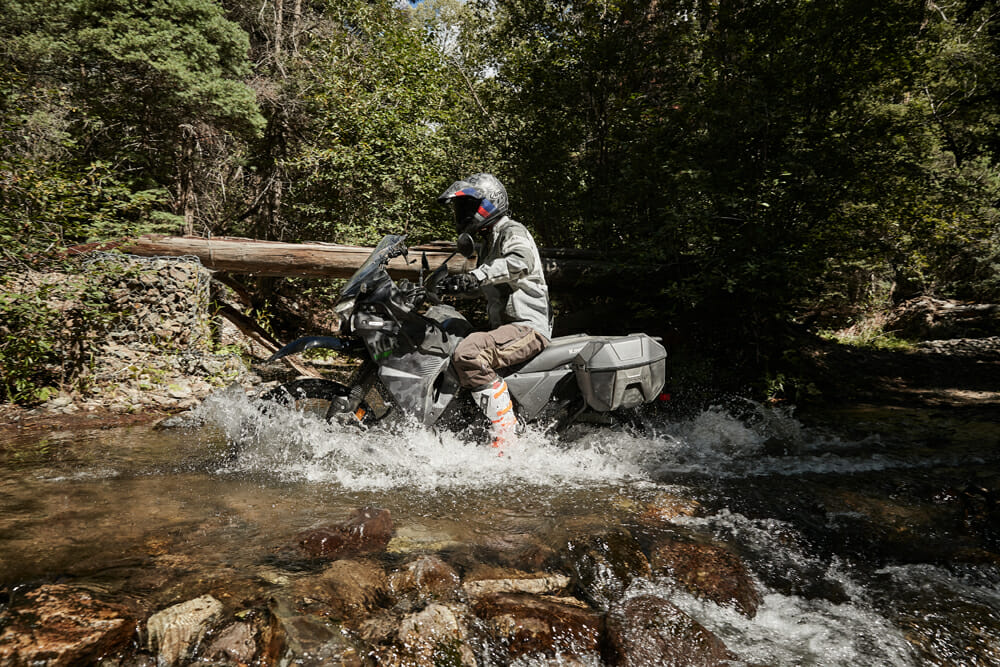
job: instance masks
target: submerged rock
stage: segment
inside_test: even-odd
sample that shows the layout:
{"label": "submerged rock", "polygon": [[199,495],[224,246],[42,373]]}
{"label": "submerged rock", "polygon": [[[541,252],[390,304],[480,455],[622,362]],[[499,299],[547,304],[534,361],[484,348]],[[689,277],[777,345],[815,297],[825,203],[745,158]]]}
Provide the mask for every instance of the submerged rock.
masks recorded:
{"label": "submerged rock", "polygon": [[573,574],[577,585],[587,600],[599,609],[606,609],[615,601],[621,598],[629,584],[637,577],[648,578],[651,574],[650,565],[637,540],[626,529],[618,529],[599,534],[586,536],[568,542],[563,552],[563,569]]}
{"label": "submerged rock", "polygon": [[420,557],[408,563],[399,570],[391,574],[389,578],[390,589],[396,595],[414,593],[421,599],[451,600],[455,599],[460,589],[460,578],[457,572],[449,565],[436,556],[429,555]]}
{"label": "submerged rock", "polygon": [[476,663],[475,657],[471,649],[465,642],[468,636],[468,631],[458,612],[453,607],[440,604],[431,604],[421,611],[407,616],[400,622],[396,637],[399,647],[416,659],[416,664],[426,664],[430,667],[443,664],[470,667],[475,667]]}
{"label": "submerged rock", "polygon": [[751,618],[755,616],[762,599],[745,565],[741,559],[724,547],[706,544],[671,541],[658,545],[652,552],[650,560],[654,572],[666,574],[671,577],[692,594],[724,606],[731,605],[744,615]]}
{"label": "submerged rock", "polygon": [[393,553],[408,554],[416,552],[424,553],[431,552],[438,552],[461,544],[450,534],[438,530],[434,530],[418,524],[410,524],[405,526],[398,527],[386,548],[388,552]]}
{"label": "submerged rock", "polygon": [[0,665],[29,665],[42,664],[52,667],[68,666],[92,663],[107,655],[115,653],[127,645],[135,630],[137,623],[132,612],[123,606],[99,601],[88,591],[63,585],[47,585],[25,594],[25,601],[0,613]]}
{"label": "submerged rock", "polygon": [[665,599],[652,595],[643,595],[618,603],[610,610],[606,620],[608,644],[605,657],[610,663],[627,667],[647,667],[651,665],[678,667],[722,667],[737,658],[719,638]]}
{"label": "submerged rock", "polygon": [[288,599],[273,599],[269,606],[271,614],[268,645],[260,664],[275,665],[325,665],[343,667],[360,667],[363,663],[358,646],[352,641],[339,625],[310,614],[302,614]]}
{"label": "submerged rock", "polygon": [[456,640],[464,640],[467,636],[467,631],[454,612],[450,607],[440,604],[431,604],[421,611],[407,616],[401,622],[397,633],[399,641],[404,644],[411,643],[418,638],[436,642]]}
{"label": "submerged rock", "polygon": [[364,616],[374,609],[383,605],[389,601],[389,591],[388,580],[383,569],[376,564],[368,561],[352,560],[339,560],[331,563],[320,575],[298,580],[293,584],[292,589],[298,598],[318,602],[325,606],[330,614],[341,620],[353,620]]}
{"label": "submerged rock", "polygon": [[645,507],[639,517],[639,521],[644,524],[653,524],[672,521],[681,517],[695,517],[701,512],[701,506],[696,500],[667,492],[661,492]]}
{"label": "submerged rock", "polygon": [[157,653],[159,665],[175,665],[185,660],[203,639],[211,624],[219,619],[223,612],[223,604],[209,594],[181,603],[160,611],[149,618],[146,625],[147,635],[147,648]]}
{"label": "submerged rock", "polygon": [[334,560],[384,551],[389,543],[393,533],[393,523],[389,511],[371,507],[357,509],[345,522],[327,525],[305,531],[297,536],[296,541],[299,547],[312,558]]}
{"label": "submerged rock", "polygon": [[523,594],[493,593],[480,597],[473,606],[476,615],[487,621],[490,632],[510,656],[538,653],[550,653],[555,652],[579,655],[598,652],[603,625],[602,616],[581,601],[571,598],[556,598]]}
{"label": "submerged rock", "polygon": [[245,622],[236,622],[223,629],[209,644],[204,653],[205,658],[211,661],[226,661],[238,664],[250,664],[257,652],[256,633],[252,625]]}

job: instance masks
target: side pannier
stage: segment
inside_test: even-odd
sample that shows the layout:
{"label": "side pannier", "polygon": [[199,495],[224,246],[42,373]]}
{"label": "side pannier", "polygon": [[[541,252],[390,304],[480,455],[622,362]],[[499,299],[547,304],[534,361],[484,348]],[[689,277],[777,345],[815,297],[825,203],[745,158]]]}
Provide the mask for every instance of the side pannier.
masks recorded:
{"label": "side pannier", "polygon": [[578,383],[588,406],[600,413],[622,408],[630,408],[655,400],[665,383],[666,350],[658,341],[644,334],[633,334],[628,336],[609,337],[591,341],[574,358],[572,365]]}

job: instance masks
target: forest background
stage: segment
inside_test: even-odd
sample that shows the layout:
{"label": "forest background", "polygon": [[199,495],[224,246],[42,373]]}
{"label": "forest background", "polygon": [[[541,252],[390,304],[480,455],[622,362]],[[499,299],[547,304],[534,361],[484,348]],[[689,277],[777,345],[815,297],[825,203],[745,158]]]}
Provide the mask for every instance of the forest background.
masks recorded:
{"label": "forest background", "polygon": [[[990,303],[1000,301],[1000,9],[994,1],[812,0],[426,0],[415,5],[381,0],[0,0],[0,264],[4,273],[50,264],[67,246],[152,232],[372,244],[385,233],[409,233],[411,242],[453,238],[452,221],[434,198],[454,180],[477,170],[498,174],[510,193],[513,216],[528,225],[542,246],[583,249],[620,267],[613,275],[578,292],[556,295],[563,333],[578,325],[596,333],[641,329],[679,341],[762,378],[803,333],[843,327],[888,304],[921,293]],[[331,287],[317,281],[268,279],[246,284],[266,325],[280,328],[282,293],[330,306]],[[21,340],[0,342],[0,363],[42,356],[49,324],[27,305],[4,297],[0,315],[20,322]]]}

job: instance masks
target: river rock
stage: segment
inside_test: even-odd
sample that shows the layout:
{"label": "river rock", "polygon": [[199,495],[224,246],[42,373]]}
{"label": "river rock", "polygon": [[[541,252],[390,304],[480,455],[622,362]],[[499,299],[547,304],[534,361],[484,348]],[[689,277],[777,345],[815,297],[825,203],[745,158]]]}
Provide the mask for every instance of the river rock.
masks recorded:
{"label": "river rock", "polygon": [[557,562],[557,553],[550,547],[540,542],[535,535],[528,533],[508,533],[496,535],[489,535],[481,542],[474,546],[473,552],[478,561],[496,563],[502,566],[531,571],[545,569]]}
{"label": "river rock", "polygon": [[437,603],[429,605],[419,612],[406,616],[400,624],[397,634],[399,641],[404,644],[411,643],[417,638],[434,642],[449,642],[453,640],[464,640],[467,636],[467,630],[450,607]]}
{"label": "river rock", "polygon": [[671,493],[664,492],[657,495],[645,508],[640,516],[640,522],[654,524],[664,522],[669,522],[681,517],[690,517],[697,516],[701,510],[700,505],[696,500],[676,495]]}
{"label": "river rock", "polygon": [[344,667],[361,667],[363,662],[359,648],[337,624],[310,614],[301,614],[291,600],[278,598],[270,601],[270,622],[267,645],[260,663],[268,665],[318,665]]}
{"label": "river rock", "polygon": [[[426,665],[430,667],[443,664],[475,667],[476,661],[473,652],[465,642],[468,636],[467,628],[461,619],[462,613],[456,613],[455,608],[440,604],[431,604],[419,612],[408,615],[402,619],[396,633],[397,647],[402,650],[393,653],[400,658],[408,656],[409,660],[402,659],[400,664]],[[385,655],[379,664],[384,664]]]}
{"label": "river rock", "polygon": [[607,635],[606,659],[613,664],[625,667],[646,667],[654,665],[677,667],[721,667],[736,659],[719,638],[667,600],[654,595],[642,595],[618,603],[611,608],[606,619]]}
{"label": "river rock", "polygon": [[300,549],[313,558],[318,559],[334,560],[384,551],[393,535],[393,523],[389,511],[371,507],[356,509],[351,517],[342,523],[325,525],[302,532],[297,536],[296,541]]}
{"label": "river rock", "polygon": [[588,535],[569,541],[563,551],[563,569],[573,575],[576,584],[587,600],[597,608],[606,610],[611,603],[621,598],[629,584],[637,577],[649,578],[651,574],[650,565],[637,540],[626,529],[618,529],[592,535]]}
{"label": "river rock", "polygon": [[409,524],[404,526],[397,527],[386,549],[390,553],[410,554],[416,552],[424,553],[433,552],[438,552],[456,547],[460,545],[453,535],[418,524]]}
{"label": "river rock", "polygon": [[570,585],[570,578],[562,574],[530,573],[512,569],[480,566],[466,574],[461,587],[468,597],[475,598],[494,593],[525,593],[538,595],[561,592]]}
{"label": "river rock", "polygon": [[654,572],[668,575],[692,594],[724,606],[732,605],[742,614],[751,618],[755,616],[762,599],[744,563],[740,558],[724,547],[706,544],[671,541],[660,544],[652,550],[650,561]]}
{"label": "river rock", "polygon": [[392,592],[396,595],[414,592],[420,599],[434,599],[444,601],[455,599],[460,589],[460,578],[456,571],[449,565],[436,556],[429,555],[418,558],[408,563],[401,569],[392,573],[389,578],[389,585]]}
{"label": "river rock", "polygon": [[522,594],[495,593],[482,596],[475,603],[473,608],[477,616],[487,621],[490,632],[511,657],[527,654],[560,652],[575,655],[598,652],[603,625],[602,616],[579,600]]}
{"label": "river rock", "polygon": [[123,606],[108,603],[95,599],[89,591],[62,585],[47,585],[25,594],[25,601],[0,612],[0,665],[30,665],[43,664],[49,667],[58,667],[92,663],[125,647],[136,629],[137,623],[132,612]]}
{"label": "river rock", "polygon": [[320,575],[298,580],[292,585],[292,590],[299,598],[323,604],[333,616],[343,621],[361,618],[389,601],[389,591],[388,580],[383,569],[373,562],[359,560],[339,560],[330,564]]}
{"label": "river rock", "polygon": [[210,595],[206,595],[172,606],[157,613],[148,619],[146,626],[148,649],[158,653],[158,665],[176,665],[187,659],[204,637],[211,625],[221,617],[224,609],[222,603]]}
{"label": "river rock", "polygon": [[214,637],[204,652],[204,657],[211,661],[226,661],[239,664],[250,664],[257,652],[256,635],[254,628],[250,623],[242,622],[236,622],[225,628]]}

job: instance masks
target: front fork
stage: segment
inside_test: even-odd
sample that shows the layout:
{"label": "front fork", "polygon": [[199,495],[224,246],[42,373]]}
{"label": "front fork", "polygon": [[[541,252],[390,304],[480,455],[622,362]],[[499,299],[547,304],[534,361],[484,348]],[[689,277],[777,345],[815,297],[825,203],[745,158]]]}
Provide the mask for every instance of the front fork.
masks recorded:
{"label": "front fork", "polygon": [[344,416],[351,418],[358,423],[362,423],[371,410],[365,400],[378,378],[378,365],[370,359],[365,359],[349,381],[350,391],[349,395],[338,397],[331,401],[326,414],[326,419],[330,420]]}

